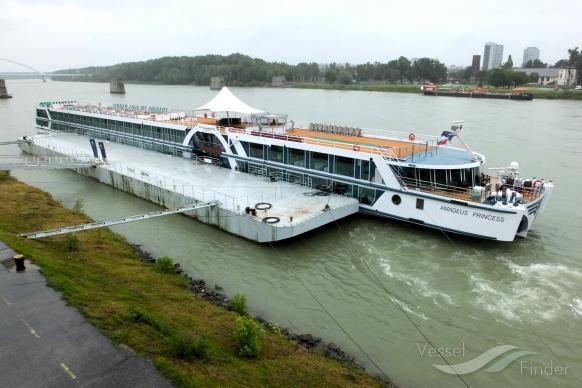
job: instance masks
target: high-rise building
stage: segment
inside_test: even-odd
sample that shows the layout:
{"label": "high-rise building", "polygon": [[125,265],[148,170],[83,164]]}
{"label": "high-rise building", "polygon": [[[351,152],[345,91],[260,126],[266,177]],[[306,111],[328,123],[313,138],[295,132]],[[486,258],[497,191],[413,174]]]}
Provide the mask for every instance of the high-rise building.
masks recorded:
{"label": "high-rise building", "polygon": [[523,56],[522,67],[526,67],[524,66],[530,61],[532,61],[540,58],[540,50],[536,47],[526,47],[523,52]]}
{"label": "high-rise building", "polygon": [[488,70],[497,68],[501,66],[503,58],[503,50],[504,46],[496,43],[490,42],[485,43],[483,61],[483,72]]}
{"label": "high-rise building", "polygon": [[481,56],[479,55],[473,55],[472,62],[472,66],[471,75],[473,79],[477,79],[480,69],[480,64]]}

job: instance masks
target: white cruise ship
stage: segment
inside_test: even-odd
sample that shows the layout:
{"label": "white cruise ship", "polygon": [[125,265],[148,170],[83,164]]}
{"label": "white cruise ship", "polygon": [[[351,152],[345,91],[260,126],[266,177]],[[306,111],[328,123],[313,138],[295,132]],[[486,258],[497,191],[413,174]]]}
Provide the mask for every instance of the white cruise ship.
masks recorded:
{"label": "white cruise ship", "polygon": [[[492,175],[484,168],[485,157],[471,149],[462,138],[462,122],[454,122],[450,131],[444,131],[440,137],[365,129],[320,123],[304,123],[288,119],[286,115],[268,113],[247,105],[224,87],[213,100],[191,112],[141,106],[82,104],[74,102],[41,102],[36,110],[37,129],[73,133],[147,149],[184,158],[196,158],[245,174],[261,175],[272,181],[296,182],[316,189],[313,195],[333,193],[358,199],[360,212],[470,236],[503,241],[513,241],[516,236],[525,237],[537,217],[543,212],[553,188],[551,180],[521,178],[516,161],[504,168],[494,169]],[[450,140],[460,143],[460,148],[450,146]]]}

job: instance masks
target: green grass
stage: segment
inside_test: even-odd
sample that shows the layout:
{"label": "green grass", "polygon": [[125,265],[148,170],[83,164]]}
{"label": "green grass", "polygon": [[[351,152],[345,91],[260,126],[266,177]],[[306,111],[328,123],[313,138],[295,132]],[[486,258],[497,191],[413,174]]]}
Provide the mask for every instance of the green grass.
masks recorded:
{"label": "green grass", "polygon": [[[421,93],[420,85],[416,84],[395,84],[373,83],[358,83],[345,85],[341,84],[313,83],[296,83],[287,85],[292,88],[333,90],[350,90],[371,91],[386,92],[409,93]],[[528,91],[534,94],[534,99],[553,99],[576,100],[582,100],[582,91],[568,90],[556,90],[545,88],[541,88],[531,87]],[[499,93],[510,93],[512,89],[487,87],[488,91]],[[453,87],[464,87],[461,85],[453,85]],[[474,85],[467,87],[475,87]]]}
{"label": "green grass", "polygon": [[388,92],[411,93],[420,93],[420,85],[414,84],[397,84],[375,83],[363,83],[347,84],[311,83],[294,83],[287,85],[292,88],[313,89],[336,90],[350,90],[369,91]]}
{"label": "green grass", "polygon": [[61,292],[68,303],[78,309],[94,325],[115,342],[126,344],[139,353],[151,358],[158,369],[178,387],[211,386],[379,386],[378,382],[363,372],[346,367],[333,360],[311,353],[271,332],[265,333],[260,354],[252,359],[239,358],[239,344],[234,334],[236,320],[240,315],[206,302],[191,292],[182,276],[164,274],[154,270],[154,266],[140,260],[125,239],[107,229],[96,230],[77,233],[78,246],[76,251],[68,250],[65,235],[38,240],[29,240],[19,237],[19,233],[89,222],[89,218],[81,213],[62,207],[47,194],[0,173],[0,239],[39,265],[47,279],[49,286]]}

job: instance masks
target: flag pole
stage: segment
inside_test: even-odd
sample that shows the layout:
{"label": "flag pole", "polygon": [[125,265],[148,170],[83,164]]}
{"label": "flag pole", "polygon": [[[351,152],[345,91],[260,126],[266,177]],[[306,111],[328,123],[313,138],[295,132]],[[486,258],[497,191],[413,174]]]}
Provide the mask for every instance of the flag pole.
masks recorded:
{"label": "flag pole", "polygon": [[481,159],[472,151],[472,150],[464,140],[461,134],[462,127],[463,121],[453,121],[453,123],[451,127],[451,129],[455,134],[465,149],[470,155],[472,159],[479,160]]}

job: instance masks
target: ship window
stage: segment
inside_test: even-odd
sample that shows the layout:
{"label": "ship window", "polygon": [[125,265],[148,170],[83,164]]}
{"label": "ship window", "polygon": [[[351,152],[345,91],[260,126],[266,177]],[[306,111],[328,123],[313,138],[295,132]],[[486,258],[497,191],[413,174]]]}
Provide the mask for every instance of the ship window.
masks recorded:
{"label": "ship window", "polygon": [[398,195],[396,194],[392,196],[392,203],[395,205],[400,205],[401,203],[401,197]]}
{"label": "ship window", "polygon": [[310,168],[315,170],[324,171],[328,171],[328,155],[322,153],[312,152],[311,157],[311,163]]}
{"label": "ship window", "polygon": [[368,205],[372,205],[374,203],[375,199],[375,190],[362,187],[360,187],[359,190],[359,194],[358,198],[360,203]]}
{"label": "ship window", "polygon": [[361,179],[365,180],[369,180],[370,178],[370,162],[368,161],[362,161],[361,172]]}
{"label": "ship window", "polygon": [[250,143],[250,157],[258,158],[263,159],[263,146],[262,144]]}
{"label": "ship window", "polygon": [[295,166],[304,167],[305,165],[305,150],[290,148],[288,152],[288,164],[294,165]]}
{"label": "ship window", "polygon": [[460,187],[462,178],[461,177],[461,170],[455,169],[456,170],[451,170],[450,173],[451,178],[450,183],[453,186]]}
{"label": "ship window", "polygon": [[427,169],[418,169],[418,175],[420,182],[421,180],[421,185],[430,185],[431,179],[431,170]]}
{"label": "ship window", "polygon": [[474,185],[474,174],[473,176],[474,170],[471,168],[467,168],[469,169],[465,169],[465,178],[463,182],[463,187],[470,187]]}
{"label": "ship window", "polygon": [[424,199],[420,198],[417,198],[416,201],[416,209],[423,210],[424,208]]}
{"label": "ship window", "polygon": [[354,160],[351,158],[336,156],[335,159],[335,173],[342,175],[353,177],[354,177]]}
{"label": "ship window", "polygon": [[269,160],[282,163],[283,161],[283,147],[281,146],[272,145],[269,149]]}
{"label": "ship window", "polygon": [[446,172],[446,170],[438,169],[436,170],[435,171],[435,182],[439,185],[447,185]]}

